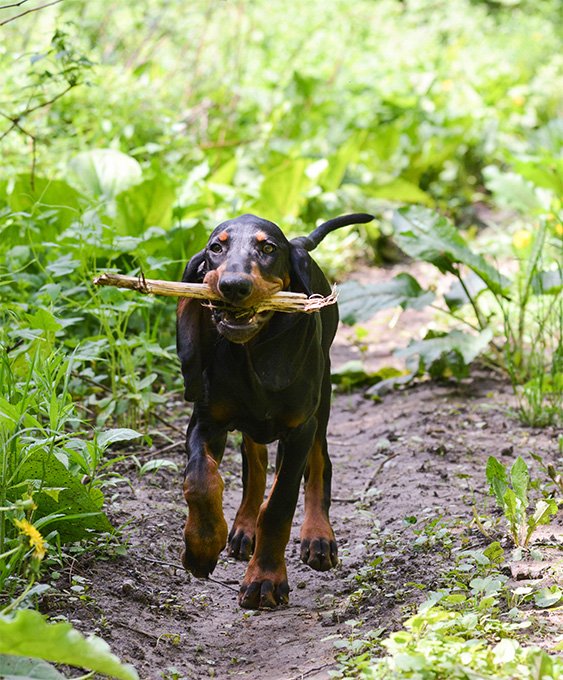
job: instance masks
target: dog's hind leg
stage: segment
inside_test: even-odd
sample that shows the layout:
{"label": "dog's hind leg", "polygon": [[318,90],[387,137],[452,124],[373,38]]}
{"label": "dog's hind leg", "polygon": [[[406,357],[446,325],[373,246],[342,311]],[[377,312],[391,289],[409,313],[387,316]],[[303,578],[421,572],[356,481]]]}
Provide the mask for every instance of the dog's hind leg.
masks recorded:
{"label": "dog's hind leg", "polygon": [[301,560],[312,568],[319,571],[326,571],[336,566],[338,562],[337,544],[329,519],[329,511],[331,500],[331,487],[332,465],[328,454],[327,439],[326,435],[330,405],[330,382],[325,376],[321,404],[317,416],[318,425],[313,443],[309,451],[305,473],[305,515],[300,534],[301,540]]}
{"label": "dog's hind leg", "polygon": [[248,435],[243,435],[242,451],[243,483],[243,497],[228,538],[228,551],[230,556],[243,560],[249,560],[253,549],[257,517],[264,497],[267,473],[268,457],[267,446],[255,443]]}

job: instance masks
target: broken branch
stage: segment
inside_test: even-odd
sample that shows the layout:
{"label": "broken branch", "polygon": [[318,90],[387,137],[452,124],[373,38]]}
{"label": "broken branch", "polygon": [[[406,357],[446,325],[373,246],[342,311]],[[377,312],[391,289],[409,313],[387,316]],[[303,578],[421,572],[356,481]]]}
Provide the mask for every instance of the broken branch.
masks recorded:
{"label": "broken branch", "polygon": [[[147,279],[142,275],[138,277],[109,273],[104,273],[94,279],[93,284],[100,286],[110,286],[128,289],[147,294],[175,297],[191,298],[223,303],[226,302],[206,284],[200,284]],[[314,295],[310,297],[304,294],[286,291],[281,291],[268,298],[261,301],[255,307],[256,311],[302,312],[311,313],[336,302],[337,298],[336,288],[333,288],[331,294],[325,297],[321,295]]]}

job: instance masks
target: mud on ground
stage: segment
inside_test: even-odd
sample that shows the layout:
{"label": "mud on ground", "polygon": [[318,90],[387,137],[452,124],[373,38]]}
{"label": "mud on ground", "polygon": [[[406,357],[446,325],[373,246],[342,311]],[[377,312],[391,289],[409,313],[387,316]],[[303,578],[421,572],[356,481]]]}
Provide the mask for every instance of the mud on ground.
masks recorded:
{"label": "mud on ground", "polygon": [[[328,439],[334,467],[332,522],[338,539],[341,563],[332,573],[317,573],[300,563],[298,536],[302,504],[298,509],[287,554],[289,582],[292,589],[289,606],[275,611],[244,611],[237,605],[237,589],[246,565],[223,556],[213,575],[214,581],[198,580],[184,573],[179,562],[185,507],[181,491],[181,474],[163,470],[138,478],[134,464],[123,471],[133,483],[119,486],[109,509],[114,524],[124,525],[123,534],[128,546],[126,555],[104,561],[83,555],[60,581],[60,589],[69,589],[74,574],[86,578],[86,597],[51,601],[51,613],[57,613],[64,601],[64,613],[81,631],[99,633],[121,658],[135,664],[142,679],[232,677],[286,680],[328,677],[328,671],[335,667],[335,639],[351,634],[350,619],[360,620],[364,627],[394,629],[425,595],[423,591],[440,586],[440,579],[453,561],[439,543],[425,550],[414,548],[414,530],[403,519],[416,516],[418,528],[428,519],[443,517],[451,527],[470,524],[474,504],[480,512],[493,506],[484,486],[484,467],[490,453],[511,461],[518,455],[541,454],[546,461],[557,461],[557,437],[553,429],[531,430],[506,414],[510,399],[509,385],[491,375],[479,375],[459,385],[423,383],[388,395],[381,404],[365,399],[362,392],[335,396]],[[221,468],[225,479],[225,515],[232,522],[241,494],[239,453],[230,445]],[[379,555],[384,561],[373,570],[367,586],[355,577]],[[179,402],[169,406],[181,415],[174,421],[181,431],[188,422],[185,407]],[[162,456],[175,461],[182,469],[184,453],[180,444]],[[474,548],[488,544],[476,529],[466,531]],[[151,451],[137,452],[143,461],[150,459]],[[167,432],[177,441],[183,439],[178,431]],[[544,614],[551,627],[562,624]]]}

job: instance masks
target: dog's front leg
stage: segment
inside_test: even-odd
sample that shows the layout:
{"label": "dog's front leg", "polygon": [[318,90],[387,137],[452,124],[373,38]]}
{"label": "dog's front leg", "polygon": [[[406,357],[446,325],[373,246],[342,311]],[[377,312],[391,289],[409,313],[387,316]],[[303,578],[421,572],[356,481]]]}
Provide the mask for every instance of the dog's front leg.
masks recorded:
{"label": "dog's front leg", "polygon": [[188,427],[186,439],[186,447],[188,458],[183,487],[184,496],[188,506],[188,516],[184,530],[185,547],[181,557],[185,568],[197,577],[207,577],[213,572],[220,554],[226,544],[228,529],[223,515],[222,500],[224,484],[217,468],[223,456],[226,439],[226,430],[218,429],[207,417],[203,417],[196,405]]}
{"label": "dog's front leg", "polygon": [[253,609],[262,608],[273,608],[288,601],[289,589],[285,560],[285,549],[288,542],[302,478],[308,453],[316,430],[316,419],[312,418],[303,425],[291,431],[279,444],[276,475],[268,499],[262,504],[256,524],[255,551],[250,561],[240,589],[239,602],[242,607]]}

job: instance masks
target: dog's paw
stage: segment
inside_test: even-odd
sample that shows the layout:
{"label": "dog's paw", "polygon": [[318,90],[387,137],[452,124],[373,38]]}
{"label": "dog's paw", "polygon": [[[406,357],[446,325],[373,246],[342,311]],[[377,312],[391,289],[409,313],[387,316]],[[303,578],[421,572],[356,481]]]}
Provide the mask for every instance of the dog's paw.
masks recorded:
{"label": "dog's paw", "polygon": [[262,570],[256,563],[251,560],[239,592],[239,603],[241,607],[249,609],[272,609],[289,602],[289,587],[284,563],[276,570]]}
{"label": "dog's paw", "polygon": [[332,533],[331,537],[323,537],[309,538],[302,535],[301,542],[301,560],[313,569],[319,571],[327,571],[335,567],[338,563],[338,551],[336,542]]}
{"label": "dog's paw", "polygon": [[181,556],[184,568],[198,578],[207,578],[213,571],[217,563],[219,555],[226,545],[227,535],[227,526],[224,520],[212,528],[202,528],[188,518],[184,531],[184,540],[185,546]]}
{"label": "dog's paw", "polygon": [[238,527],[235,522],[230,532],[228,539],[228,555],[238,560],[249,561],[254,548],[254,533],[243,527]]}

